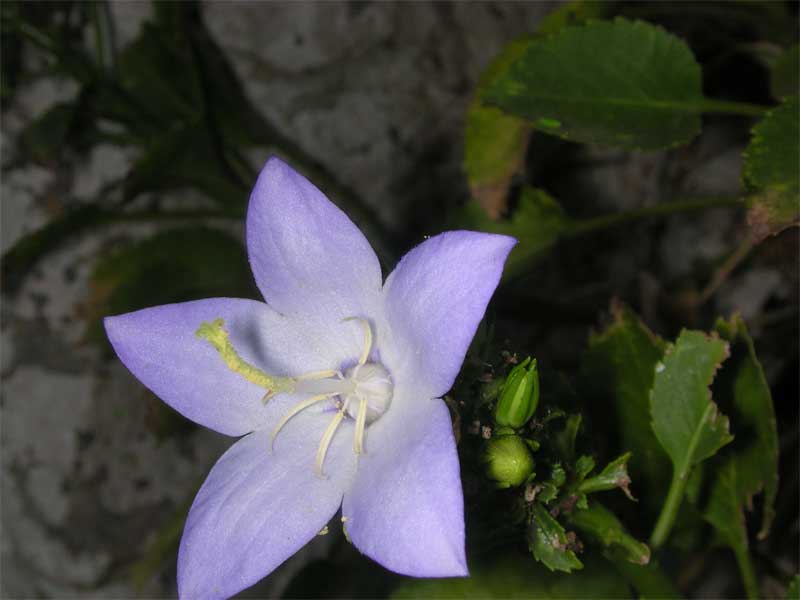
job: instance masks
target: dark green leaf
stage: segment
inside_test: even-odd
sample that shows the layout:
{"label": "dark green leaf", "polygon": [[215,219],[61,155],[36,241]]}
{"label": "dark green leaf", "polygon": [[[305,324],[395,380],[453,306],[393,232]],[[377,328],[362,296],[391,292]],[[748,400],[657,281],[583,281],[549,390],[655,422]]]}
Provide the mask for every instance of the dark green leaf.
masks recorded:
{"label": "dark green leaf", "polygon": [[569,523],[589,538],[605,547],[618,546],[623,551],[625,559],[630,562],[643,565],[648,564],[650,559],[650,550],[648,546],[630,536],[622,524],[612,512],[594,500],[588,508],[573,511],[567,518]]}
{"label": "dark green leaf", "polygon": [[492,221],[477,202],[473,201],[467,204],[453,222],[453,227],[510,235],[517,238],[519,242],[512,252],[506,265],[504,276],[511,277],[524,271],[535,258],[547,250],[555,243],[559,236],[571,226],[572,222],[564,213],[561,207],[544,191],[526,187],[521,192],[518,205],[509,220]]}
{"label": "dark green leaf", "polygon": [[257,297],[244,250],[240,242],[226,233],[211,229],[196,227],[164,231],[101,259],[93,271],[90,280],[92,295],[89,310],[89,334],[96,339],[104,339],[100,325],[103,316],[124,313],[151,306],[208,297]]}
{"label": "dark green leaf", "polygon": [[543,505],[537,502],[533,505],[531,521],[528,530],[528,539],[529,547],[534,557],[552,571],[563,571],[568,573],[576,569],[580,569],[584,566],[572,550],[564,528],[554,519]]}
{"label": "dark green leaf", "polygon": [[559,573],[552,573],[531,560],[507,559],[489,566],[473,568],[469,578],[423,579],[409,579],[392,594],[393,600],[422,598],[429,599],[473,599],[508,598],[553,600],[583,598],[630,598],[630,590],[605,563],[597,561],[587,561],[586,568],[567,577]]}
{"label": "dark green leaf", "polygon": [[46,161],[54,159],[63,148],[68,134],[75,120],[77,109],[76,103],[66,102],[57,104],[38,117],[25,128],[20,137],[20,144],[24,152],[34,161]]}
{"label": "dark green leaf", "polygon": [[737,437],[729,452],[720,457],[722,465],[717,467],[717,476],[714,481],[704,515],[726,543],[743,551],[748,545],[745,523],[745,508],[752,506],[753,495],[763,491],[764,497],[759,537],[764,538],[768,534],[775,510],[774,506],[778,485],[778,438],[774,411],[769,387],[755,353],[754,345],[741,318],[736,316],[729,322],[718,320],[717,329],[723,337],[733,344],[733,357],[721,372],[719,393],[732,396],[731,419]]}
{"label": "dark green leaf", "polygon": [[781,105],[771,111],[753,128],[751,141],[745,152],[743,176],[745,183],[752,192],[748,220],[757,241],[799,222],[800,218],[800,137],[800,96],[795,95],[785,99]]}
{"label": "dark green leaf", "polygon": [[687,478],[693,465],[713,455],[722,447],[731,441],[728,418],[720,413],[717,406],[711,399],[709,387],[717,370],[728,355],[728,345],[716,336],[709,336],[701,332],[683,330],[674,345],[668,345],[663,361],[657,365],[651,397],[652,426],[657,438],[673,462],[676,476],[682,479]]}
{"label": "dark green leaf", "polygon": [[781,57],[772,65],[770,85],[772,94],[774,98],[779,99],[792,95],[800,93],[800,44],[795,44],[794,46],[785,51]]}
{"label": "dark green leaf", "polygon": [[147,147],[144,154],[133,167],[125,183],[125,194],[127,199],[132,199],[142,193],[194,187],[222,205],[233,206],[245,206],[249,190],[225,169],[213,149],[213,142],[207,129],[200,127],[179,127],[163,135]]}
{"label": "dark green leaf", "polygon": [[686,143],[699,133],[703,101],[700,69],[687,45],[661,28],[645,23],[617,19],[612,22],[594,21],[582,26],[568,28],[529,45],[521,56],[500,76],[495,79],[484,96],[486,102],[495,104],[510,113],[527,118],[537,129],[569,140],[610,145],[633,149],[656,149]]}
{"label": "dark green leaf", "polygon": [[651,424],[649,395],[653,384],[656,365],[663,356],[665,343],[645,326],[632,311],[615,302],[611,308],[613,323],[602,332],[591,336],[588,350],[581,364],[581,387],[596,405],[609,407],[617,426],[620,443],[612,451],[630,450],[632,454],[628,468],[637,485],[643,485],[647,491],[643,496],[645,504],[654,506],[666,491],[667,483],[663,475],[669,468],[669,460],[654,434]]}

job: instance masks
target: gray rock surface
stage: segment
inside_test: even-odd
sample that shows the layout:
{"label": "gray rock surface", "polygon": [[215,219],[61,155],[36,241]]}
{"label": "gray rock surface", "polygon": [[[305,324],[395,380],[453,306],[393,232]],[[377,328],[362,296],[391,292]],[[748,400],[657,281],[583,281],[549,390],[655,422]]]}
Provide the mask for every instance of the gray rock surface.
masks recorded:
{"label": "gray rock surface", "polygon": [[[2,517],[0,595],[5,598],[38,597],[160,597],[174,595],[174,561],[169,555],[155,565],[146,580],[135,586],[130,568],[187,507],[205,474],[231,440],[202,429],[161,442],[146,424],[155,400],[119,363],[104,361],[97,350],[85,344],[81,310],[89,296],[88,275],[95,256],[109,248],[120,235],[139,235],[147,229],[110,227],[66,245],[37,266],[16,295],[2,297]],[[371,203],[389,228],[408,222],[411,211],[430,212],[453,185],[460,185],[459,164],[463,112],[480,71],[505,42],[533,28],[554,3],[381,3],[212,2],[205,5],[205,19],[214,37],[230,57],[252,100],[283,132]],[[2,180],[2,249],[7,249],[25,233],[35,230],[70,203],[85,201],[128,168],[134,156],[112,146],[97,146],[83,159],[49,168],[26,166],[5,173]],[[18,131],[48,107],[75,96],[75,84],[44,77],[24,85],[4,114],[1,145],[4,163],[14,159]],[[132,41],[151,12],[150,3],[119,1],[110,6],[120,44]],[[305,562],[328,551],[331,543],[325,536],[289,561],[258,593],[274,596]]]}

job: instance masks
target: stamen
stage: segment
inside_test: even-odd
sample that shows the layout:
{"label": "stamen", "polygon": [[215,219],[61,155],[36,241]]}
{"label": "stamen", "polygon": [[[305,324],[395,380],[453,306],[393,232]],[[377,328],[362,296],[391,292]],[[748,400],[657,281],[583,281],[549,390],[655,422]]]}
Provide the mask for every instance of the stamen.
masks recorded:
{"label": "stamen", "polygon": [[360,401],[355,425],[354,446],[354,452],[359,455],[363,453],[363,444],[367,412],[367,400],[362,398]]}
{"label": "stamen", "polygon": [[346,322],[355,320],[361,322],[364,329],[365,337],[365,345],[358,362],[359,365],[364,365],[367,361],[370,353],[372,349],[373,337],[369,320],[358,317],[349,317],[342,320]]}
{"label": "stamen", "polygon": [[344,416],[344,408],[341,408],[336,414],[324,433],[319,445],[316,457],[315,471],[319,477],[325,477],[322,468],[327,451],[334,435]]}
{"label": "stamen", "polygon": [[336,395],[337,394],[320,394],[307,399],[296,404],[279,422],[274,428],[271,435],[270,450],[272,451],[275,439],[283,427],[287,424],[289,420],[302,411],[316,403]]}

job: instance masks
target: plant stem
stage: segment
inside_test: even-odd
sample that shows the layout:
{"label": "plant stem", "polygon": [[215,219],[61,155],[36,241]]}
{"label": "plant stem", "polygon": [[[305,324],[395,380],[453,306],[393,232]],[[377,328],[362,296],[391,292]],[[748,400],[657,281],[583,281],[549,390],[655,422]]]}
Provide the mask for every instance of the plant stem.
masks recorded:
{"label": "plant stem", "polygon": [[759,590],[757,580],[751,559],[747,548],[741,545],[735,545],[733,548],[741,575],[747,598],[750,600],[757,600],[759,597]]}
{"label": "plant stem", "polygon": [[678,512],[684,493],[688,478],[686,474],[681,474],[678,469],[675,469],[668,493],[660,514],[650,539],[650,547],[655,550],[660,547],[666,540],[671,530]]}
{"label": "plant stem", "polygon": [[748,236],[737,248],[723,263],[715,272],[712,278],[701,293],[698,299],[698,304],[701,304],[709,300],[730,275],[733,270],[746,258],[755,245]]}
{"label": "plant stem", "polygon": [[698,104],[704,113],[710,113],[734,114],[748,116],[758,117],[762,116],[770,107],[741,102],[737,102],[705,98]]}
{"label": "plant stem", "polygon": [[572,237],[624,224],[639,219],[708,209],[720,207],[736,207],[746,205],[742,198],[719,197],[692,200],[685,200],[659,204],[614,214],[597,217],[576,222],[564,233],[564,237]]}

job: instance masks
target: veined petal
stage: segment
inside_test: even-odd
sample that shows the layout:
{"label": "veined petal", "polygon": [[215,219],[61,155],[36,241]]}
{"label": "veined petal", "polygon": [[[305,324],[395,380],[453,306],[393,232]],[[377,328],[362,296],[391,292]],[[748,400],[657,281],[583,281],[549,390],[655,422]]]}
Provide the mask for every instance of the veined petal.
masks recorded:
{"label": "veined petal", "polygon": [[227,598],[262,579],[313,538],[324,527],[340,506],[343,491],[352,472],[354,460],[347,435],[340,431],[331,445],[326,462],[326,479],[316,476],[313,469],[316,446],[330,419],[330,414],[302,414],[279,436],[271,454],[269,432],[257,431],[236,442],[216,463],[195,499],[186,522],[178,556],[178,595],[185,599]]}
{"label": "veined petal", "polygon": [[345,494],[342,512],[349,538],[359,550],[388,569],[402,574],[420,577],[442,577],[467,575],[464,542],[463,498],[458,460],[449,412],[443,401],[436,398],[416,407],[414,416],[405,410],[384,424],[381,419],[368,430],[367,453],[360,457],[353,485]]}
{"label": "veined petal", "polygon": [[460,369],[467,350],[488,303],[499,282],[505,261],[516,240],[508,236],[462,231],[454,231],[441,234],[427,240],[406,254],[387,280],[384,290],[390,338],[381,350],[392,372],[407,375],[429,386],[427,397],[439,397],[448,391]]}
{"label": "veined petal", "polygon": [[257,284],[268,303],[283,314],[301,316],[316,323],[355,316],[362,317],[373,314],[379,302],[382,279],[379,261],[365,237],[346,215],[333,204],[315,186],[280,159],[273,157],[266,163],[251,194],[246,223],[248,255]]}
{"label": "veined petal", "polygon": [[[238,436],[262,427],[275,420],[285,402],[273,400],[265,407],[261,400],[266,391],[228,368],[218,353],[207,341],[194,335],[201,323],[222,318],[234,347],[244,360],[272,375],[298,375],[304,372],[339,368],[360,351],[359,327],[354,323],[329,323],[327,328],[310,329],[305,324],[279,314],[263,303],[249,300],[220,298],[160,306],[108,318],[104,321],[108,337],[120,359],[139,380],[168,404],[189,419],[224,434]],[[352,346],[346,343],[352,337]]]}

